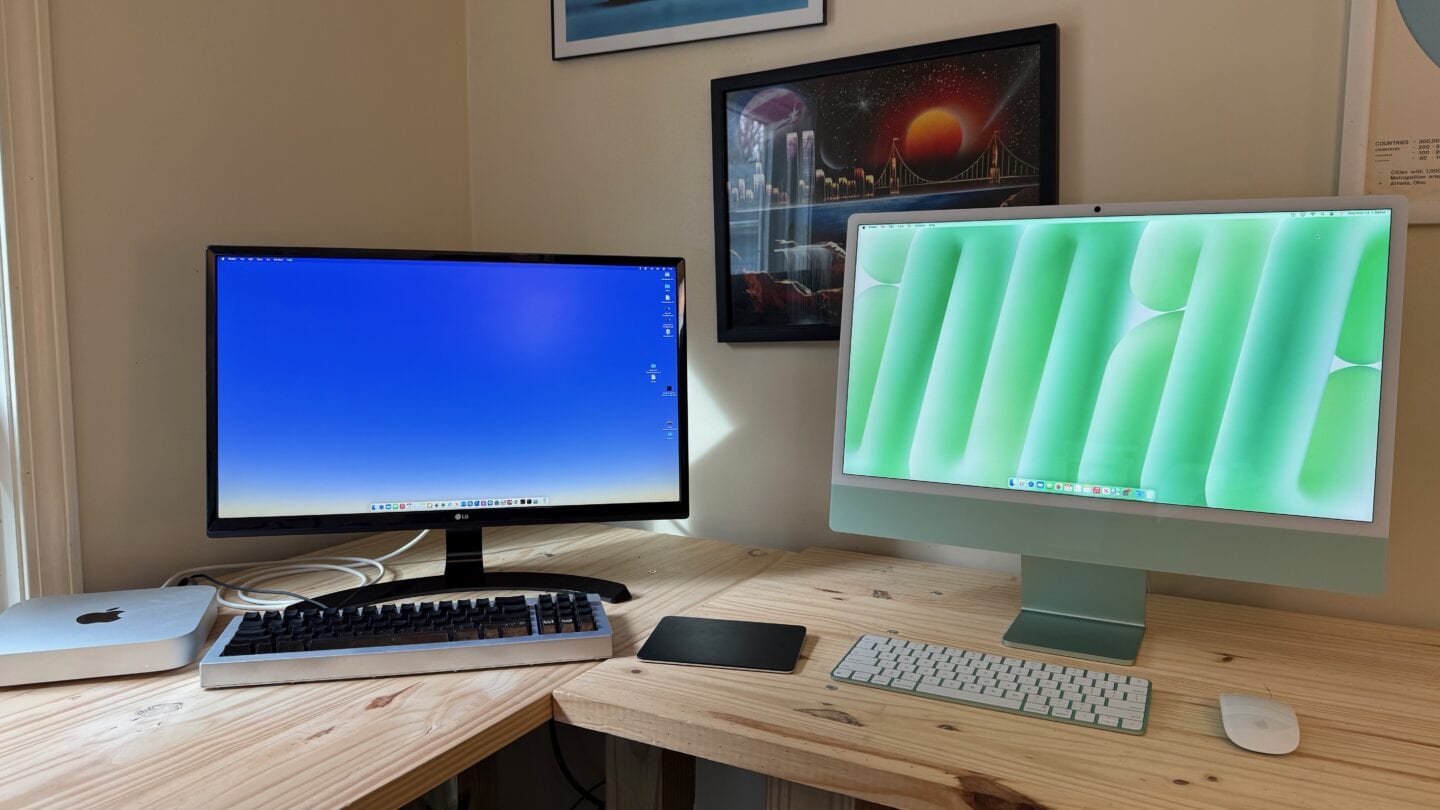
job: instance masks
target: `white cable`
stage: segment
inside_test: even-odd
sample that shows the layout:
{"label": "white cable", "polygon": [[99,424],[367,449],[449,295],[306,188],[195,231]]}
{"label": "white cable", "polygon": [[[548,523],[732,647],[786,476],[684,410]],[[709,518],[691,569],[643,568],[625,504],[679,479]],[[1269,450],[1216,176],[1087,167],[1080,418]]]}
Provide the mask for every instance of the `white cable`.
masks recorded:
{"label": "white cable", "polygon": [[[210,565],[183,570],[167,579],[161,587],[169,587],[191,576],[218,571],[260,568],[256,572],[235,583],[238,602],[225,597],[223,590],[217,598],[220,604],[233,609],[247,611],[257,609],[281,609],[293,604],[294,600],[260,598],[247,594],[245,590],[261,582],[285,575],[337,571],[356,577],[362,587],[382,580],[388,570],[384,563],[412,548],[428,534],[430,530],[424,530],[400,547],[378,558],[343,556],[306,557],[284,560]],[[363,570],[361,565],[375,568],[373,575]]]}

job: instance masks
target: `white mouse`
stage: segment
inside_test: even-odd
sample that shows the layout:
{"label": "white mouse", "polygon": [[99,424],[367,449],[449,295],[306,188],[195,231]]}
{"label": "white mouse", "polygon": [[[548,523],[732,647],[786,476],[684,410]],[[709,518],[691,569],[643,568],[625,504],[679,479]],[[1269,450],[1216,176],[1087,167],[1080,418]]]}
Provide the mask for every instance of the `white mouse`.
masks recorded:
{"label": "white mouse", "polygon": [[1288,754],[1297,748],[1300,740],[1299,724],[1293,709],[1283,702],[1259,696],[1235,694],[1220,694],[1219,701],[1224,730],[1229,739],[1242,748],[1255,752],[1276,755]]}

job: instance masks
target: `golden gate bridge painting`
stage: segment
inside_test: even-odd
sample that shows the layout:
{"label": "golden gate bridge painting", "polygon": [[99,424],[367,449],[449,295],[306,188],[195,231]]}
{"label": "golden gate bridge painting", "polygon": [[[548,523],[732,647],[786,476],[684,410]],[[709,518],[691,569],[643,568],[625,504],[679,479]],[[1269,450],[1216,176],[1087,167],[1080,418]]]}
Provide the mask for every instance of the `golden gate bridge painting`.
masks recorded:
{"label": "golden gate bridge painting", "polygon": [[715,81],[717,173],[717,262],[721,340],[819,339],[837,337],[843,281],[846,223],[851,213],[1035,204],[1055,201],[1054,28],[1049,26]]}
{"label": "golden gate bridge painting", "polygon": [[[939,179],[926,178],[909,166],[899,151],[899,137],[893,138],[889,158],[878,175],[857,167],[852,176],[827,177],[823,169],[815,169],[813,184],[797,183],[803,193],[796,195],[796,204],[807,205],[843,200],[874,197],[877,193],[897,195],[906,190],[934,191],[940,188],[978,183],[998,184],[1002,182],[1038,181],[1041,172],[1038,167],[1016,156],[1002,141],[999,132],[994,132],[987,146],[970,166],[950,177]],[[747,178],[743,177],[727,184],[732,210],[738,210],[791,205],[792,193],[764,181],[764,173],[758,169],[748,180],[754,184],[747,189]],[[754,189],[761,190],[758,199]],[[802,135],[813,137],[808,131]]]}

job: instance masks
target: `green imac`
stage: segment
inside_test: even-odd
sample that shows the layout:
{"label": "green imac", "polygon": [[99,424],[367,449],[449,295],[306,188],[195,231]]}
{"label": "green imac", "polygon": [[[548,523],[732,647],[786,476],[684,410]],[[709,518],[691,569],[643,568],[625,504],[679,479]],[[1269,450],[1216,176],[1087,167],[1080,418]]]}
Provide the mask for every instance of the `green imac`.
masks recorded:
{"label": "green imac", "polygon": [[1134,663],[1143,634],[1147,570],[1371,594],[1383,590],[1390,501],[1406,216],[1402,197],[1332,198],[1021,207],[854,215],[849,220],[829,525],[838,531],[1022,554],[1022,606],[1004,644],[1120,664]]}

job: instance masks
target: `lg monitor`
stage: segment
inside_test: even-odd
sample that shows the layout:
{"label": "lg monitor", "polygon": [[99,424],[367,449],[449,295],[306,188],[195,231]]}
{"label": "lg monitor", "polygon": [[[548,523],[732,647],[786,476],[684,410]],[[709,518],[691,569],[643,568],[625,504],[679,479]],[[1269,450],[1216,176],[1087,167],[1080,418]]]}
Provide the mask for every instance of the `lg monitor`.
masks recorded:
{"label": "lg monitor", "polygon": [[1381,591],[1389,520],[1406,216],[1401,198],[1364,197],[1041,207],[857,215],[850,218],[829,519],[836,531],[1020,553],[1023,603],[1005,644],[1117,663],[1133,663],[1143,634],[1147,570],[1355,592]]}
{"label": "lg monitor", "polygon": [[630,597],[624,585],[583,576],[484,571],[482,526],[686,517],[688,511],[684,263],[678,258],[535,255],[379,250],[216,246],[208,249],[208,397],[207,532],[215,537],[445,528],[446,566],[443,576],[381,583],[329,596],[332,607],[482,588],[577,590],[620,602]]}

